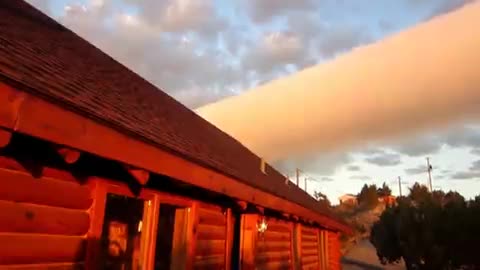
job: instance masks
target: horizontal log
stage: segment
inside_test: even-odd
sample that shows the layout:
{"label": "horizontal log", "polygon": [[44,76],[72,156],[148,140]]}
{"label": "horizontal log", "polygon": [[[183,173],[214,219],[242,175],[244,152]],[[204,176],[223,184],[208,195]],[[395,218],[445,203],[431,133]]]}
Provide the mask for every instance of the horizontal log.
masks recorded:
{"label": "horizontal log", "polygon": [[317,236],[318,232],[317,230],[307,229],[302,229],[302,235],[304,235]]}
{"label": "horizontal log", "polygon": [[195,257],[195,259],[193,265],[193,269],[200,270],[221,269],[225,269],[225,256],[205,256],[203,257]]}
{"label": "horizontal log", "polygon": [[202,209],[201,208],[198,212],[198,223],[201,224],[215,225],[222,226],[226,225],[226,216],[221,213],[217,212],[210,211],[206,211]]}
{"label": "horizontal log", "polygon": [[260,254],[257,254],[256,259],[257,264],[263,264],[271,262],[289,262],[291,258],[291,253],[290,251],[287,251],[283,252],[272,252]]}
{"label": "horizontal log", "polygon": [[[58,180],[73,182],[77,184],[79,183],[79,179],[73,176],[71,172],[55,168],[47,167],[42,167],[41,176],[43,178],[52,178]],[[0,168],[7,169],[13,171],[18,171],[27,174],[31,175],[31,172],[24,167],[21,163],[14,159],[9,157],[4,156],[0,156]],[[39,176],[35,178],[40,178]]]}
{"label": "horizontal log", "polygon": [[22,202],[77,209],[89,209],[93,202],[90,189],[86,186],[71,182],[47,178],[36,179],[28,174],[22,172],[0,169],[0,199],[18,202]]}
{"label": "horizontal log", "polygon": [[[291,261],[272,261],[270,262],[265,262],[261,264],[257,264],[255,268],[254,269],[264,270],[273,269],[279,269],[284,270],[289,269],[293,269]],[[331,270],[335,270],[333,269],[328,269]]]}
{"label": "horizontal log", "polygon": [[314,242],[302,242],[301,245],[302,249],[313,249],[318,247],[319,245],[318,243]]}
{"label": "horizontal log", "polygon": [[142,185],[145,185],[148,181],[150,177],[150,173],[148,171],[141,169],[135,168],[131,166],[127,165],[124,165],[124,166],[127,171],[136,181]]}
{"label": "horizontal log", "polygon": [[85,257],[86,240],[84,237],[74,236],[45,235],[35,234],[4,233],[0,233],[0,265],[5,264],[35,264],[61,262],[79,262],[84,261]]}
{"label": "horizontal log", "polygon": [[57,152],[67,164],[72,164],[78,161],[82,153],[76,150],[65,147],[57,147]]}
{"label": "horizontal log", "polygon": [[237,201],[236,203],[240,209],[241,211],[245,211],[247,209],[248,203],[244,201]]}
{"label": "horizontal log", "polygon": [[291,242],[287,241],[283,242],[270,242],[259,239],[257,242],[257,249],[259,252],[272,251],[289,251],[291,248]]}
{"label": "horizontal log", "polygon": [[314,249],[302,249],[301,254],[306,257],[311,256],[318,256],[318,248]]}
{"label": "horizontal log", "polygon": [[267,231],[282,232],[291,232],[292,230],[290,226],[286,224],[276,223],[277,222],[273,223],[267,221],[267,226],[268,224]]}
{"label": "horizontal log", "polygon": [[208,256],[221,254],[225,254],[225,241],[223,240],[197,240],[196,243],[195,252],[195,256]]}
{"label": "horizontal log", "polygon": [[318,262],[309,262],[311,263],[303,264],[302,266],[302,270],[317,270],[319,269],[318,264]]}
{"label": "horizontal log", "polygon": [[313,263],[317,263],[318,261],[318,255],[316,256],[306,256],[302,254],[302,265]]}
{"label": "horizontal log", "polygon": [[0,232],[12,232],[37,233],[71,235],[83,235],[88,232],[90,221],[89,215],[86,211],[78,210],[72,210],[63,208],[22,203],[18,203],[0,200]]}
{"label": "horizontal log", "polygon": [[0,266],[0,269],[5,270],[85,270],[85,266],[84,263],[48,263],[44,264],[30,264],[14,265],[10,265]]}
{"label": "horizontal log", "polygon": [[257,247],[257,254],[264,253],[272,252],[276,252],[289,251],[290,249],[290,244],[287,246],[265,246]]}
{"label": "horizontal log", "polygon": [[291,233],[287,232],[283,232],[269,231],[267,228],[267,231],[263,234],[262,239],[266,241],[291,241]]}
{"label": "horizontal log", "polygon": [[12,133],[11,132],[6,130],[0,129],[0,148],[2,148],[8,145],[10,142],[12,135]]}
{"label": "horizontal log", "polygon": [[197,240],[225,240],[226,238],[226,232],[225,227],[199,225],[197,228]]}
{"label": "horizontal log", "polygon": [[302,234],[302,238],[301,236],[302,241],[309,242],[318,242],[318,235],[308,235]]}

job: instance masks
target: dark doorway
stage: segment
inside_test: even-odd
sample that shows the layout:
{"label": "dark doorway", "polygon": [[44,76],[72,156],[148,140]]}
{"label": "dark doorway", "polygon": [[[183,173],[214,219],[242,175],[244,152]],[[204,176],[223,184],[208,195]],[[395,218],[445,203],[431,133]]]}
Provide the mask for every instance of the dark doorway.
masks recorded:
{"label": "dark doorway", "polygon": [[160,206],[155,253],[155,257],[154,270],[165,270],[184,269],[187,254],[186,241],[187,209],[175,205],[161,204]]}
{"label": "dark doorway", "polygon": [[241,215],[232,211],[233,223],[233,240],[231,254],[231,269],[234,270],[240,270],[240,249],[241,225]]}
{"label": "dark doorway", "polygon": [[144,209],[144,201],[136,198],[112,194],[107,194],[104,221],[102,233],[102,250],[103,256],[101,269],[114,270],[137,270],[141,269],[140,254],[142,221]]}

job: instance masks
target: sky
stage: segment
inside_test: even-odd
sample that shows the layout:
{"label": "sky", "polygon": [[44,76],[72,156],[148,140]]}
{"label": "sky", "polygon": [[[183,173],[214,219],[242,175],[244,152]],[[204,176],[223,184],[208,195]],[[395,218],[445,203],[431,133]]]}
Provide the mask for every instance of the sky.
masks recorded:
{"label": "sky", "polygon": [[[357,47],[371,43],[427,20],[437,15],[451,11],[471,1],[463,0],[370,0],[367,5],[365,1],[351,0],[241,0],[230,1],[208,0],[27,0],[32,4],[72,30],[187,106],[192,109],[241,93],[260,84],[282,77],[308,67],[328,61]],[[455,123],[441,130],[388,141],[368,141],[357,147],[336,152],[322,152],[288,158],[273,164],[282,172],[293,176],[296,166],[302,170],[301,180],[308,176],[308,192],[320,191],[326,194],[332,202],[336,203],[339,196],[345,193],[357,193],[365,183],[381,185],[384,181],[391,186],[394,194],[398,194],[398,176],[401,180],[404,194],[414,182],[427,183],[426,157],[430,157],[433,168],[432,175],[434,189],[456,190],[469,199],[480,193],[480,123],[470,121],[466,123]]]}

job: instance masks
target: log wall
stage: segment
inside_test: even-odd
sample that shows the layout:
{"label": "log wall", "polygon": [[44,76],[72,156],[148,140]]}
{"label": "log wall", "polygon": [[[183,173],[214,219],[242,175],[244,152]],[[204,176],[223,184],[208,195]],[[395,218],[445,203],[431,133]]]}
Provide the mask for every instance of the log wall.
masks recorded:
{"label": "log wall", "polygon": [[301,255],[300,262],[301,260],[301,269],[308,270],[318,270],[320,267],[321,248],[321,244],[319,236],[319,231],[317,228],[313,228],[304,226],[301,226],[300,231],[301,229],[301,239],[300,243]]}
{"label": "log wall", "polygon": [[71,177],[62,177],[60,173],[57,177],[45,177],[36,178],[26,171],[21,169],[21,165],[0,156],[0,269],[83,269],[86,255],[86,236],[90,226],[90,217],[88,211],[92,204],[92,198],[90,188],[77,182]]}
{"label": "log wall", "polygon": [[256,269],[262,270],[263,269],[292,269],[293,265],[293,224],[282,220],[268,219],[268,227],[265,233],[257,237],[255,259]]}
{"label": "log wall", "polygon": [[341,269],[340,258],[341,260],[340,246],[339,235],[337,232],[333,232],[329,231],[328,233],[327,231],[327,246],[328,266],[328,270],[339,270]]}
{"label": "log wall", "polygon": [[226,269],[227,241],[227,214],[219,207],[212,206],[201,204],[198,209],[198,222],[196,230],[196,241],[195,254],[193,266],[194,269]]}

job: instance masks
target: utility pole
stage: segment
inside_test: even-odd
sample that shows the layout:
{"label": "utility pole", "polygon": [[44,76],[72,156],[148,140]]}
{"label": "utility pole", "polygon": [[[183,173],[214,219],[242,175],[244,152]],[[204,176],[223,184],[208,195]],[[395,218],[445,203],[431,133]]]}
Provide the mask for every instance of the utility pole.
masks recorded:
{"label": "utility pole", "polygon": [[432,179],[431,175],[432,167],[430,164],[430,160],[428,156],[426,159],[427,163],[427,169],[429,180],[429,184],[430,192],[433,192],[432,183]]}
{"label": "utility pole", "polygon": [[401,182],[401,178],[402,177],[398,176],[399,191],[400,198],[402,195],[402,191]]}
{"label": "utility pole", "polygon": [[304,179],[304,184],[305,190],[304,191],[308,193],[307,188],[307,180],[308,180],[306,176]]}

